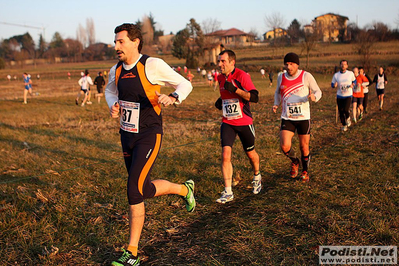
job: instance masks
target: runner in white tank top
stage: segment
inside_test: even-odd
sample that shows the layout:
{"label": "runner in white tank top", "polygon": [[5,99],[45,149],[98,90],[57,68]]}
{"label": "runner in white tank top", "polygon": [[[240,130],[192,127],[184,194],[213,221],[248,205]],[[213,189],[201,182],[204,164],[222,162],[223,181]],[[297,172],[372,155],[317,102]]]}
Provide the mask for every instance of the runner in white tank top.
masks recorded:
{"label": "runner in white tank top", "polygon": [[[299,58],[297,54],[293,53],[288,53],[284,58],[284,64],[287,71],[278,77],[277,86],[275,93],[273,111],[275,114],[281,102],[282,107],[280,137],[280,146],[285,155],[291,159],[291,166],[290,177],[297,178],[300,161],[302,162],[302,173],[300,178],[304,183],[309,181],[308,167],[310,160],[310,151],[309,147],[310,137],[310,109],[309,100],[316,102],[322,97],[322,93],[313,76],[308,72],[298,69],[299,65]],[[300,145],[301,155],[301,160],[296,155],[292,145],[292,139],[296,130],[298,134]]]}

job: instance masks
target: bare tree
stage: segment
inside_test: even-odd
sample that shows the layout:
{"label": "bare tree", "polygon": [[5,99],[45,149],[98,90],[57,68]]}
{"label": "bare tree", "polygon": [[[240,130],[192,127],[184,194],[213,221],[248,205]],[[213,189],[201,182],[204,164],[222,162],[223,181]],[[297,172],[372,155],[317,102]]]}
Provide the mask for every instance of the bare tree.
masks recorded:
{"label": "bare tree", "polygon": [[85,28],[80,24],[79,25],[76,34],[77,34],[77,38],[76,39],[82,44],[79,47],[78,60],[81,60],[82,58],[81,56],[83,52],[83,50],[86,46],[87,41],[87,37]]}
{"label": "bare tree", "polygon": [[283,28],[284,24],[285,24],[285,20],[282,15],[278,12],[274,12],[274,13],[265,16],[265,25],[274,31],[274,38],[278,37],[277,36],[277,29],[279,28]]}
{"label": "bare tree", "polygon": [[[273,30],[273,41],[269,44],[272,46],[273,50],[273,55],[278,48],[279,46],[283,47],[280,43],[284,39],[279,37],[281,37],[282,36],[277,36],[278,29],[280,28],[282,29],[285,23],[285,21],[282,15],[278,12],[274,12],[274,13],[265,16],[265,22],[266,26],[272,30]],[[284,48],[283,49],[283,54],[284,52]]]}
{"label": "bare tree", "polygon": [[86,30],[88,42],[88,46],[89,46],[95,43],[95,28],[94,23],[92,18],[87,18],[86,21]]}
{"label": "bare tree", "polygon": [[80,54],[83,49],[82,50],[82,45],[78,40],[74,40],[74,39],[69,38],[64,40],[65,45],[66,55],[70,61],[71,62],[77,62],[81,60],[81,54]]}
{"label": "bare tree", "polygon": [[357,53],[361,56],[361,63],[366,71],[367,73],[370,69],[371,65],[371,55],[373,51],[375,42],[376,42],[376,38],[371,32],[364,29],[360,31],[356,37],[354,48]]}
{"label": "bare tree", "polygon": [[305,51],[306,55],[306,68],[309,68],[309,62],[310,52],[313,50],[315,50],[318,38],[318,36],[316,33],[312,33],[308,32],[304,34],[304,40],[302,43],[302,51]]}
{"label": "bare tree", "polygon": [[260,39],[259,33],[258,32],[256,28],[255,27],[251,27],[250,31],[248,33],[253,35],[255,38]]}
{"label": "bare tree", "polygon": [[77,35],[77,40],[81,43],[83,47],[86,47],[87,41],[87,37],[85,28],[80,24],[79,25],[76,33]]}
{"label": "bare tree", "polygon": [[374,36],[377,40],[382,42],[387,41],[387,37],[389,32],[389,29],[387,25],[382,22],[377,21],[373,21],[371,26],[373,27],[369,30],[369,31],[373,33]]}
{"label": "bare tree", "polygon": [[221,22],[216,19],[210,18],[208,18],[203,21],[202,22],[202,26],[203,32],[204,34],[208,34],[216,31],[221,29]]}
{"label": "bare tree", "polygon": [[149,54],[153,52],[151,47],[153,43],[154,37],[154,29],[150,19],[146,14],[143,18],[142,22],[142,26],[141,28],[143,36],[143,41],[145,53],[147,53]]}

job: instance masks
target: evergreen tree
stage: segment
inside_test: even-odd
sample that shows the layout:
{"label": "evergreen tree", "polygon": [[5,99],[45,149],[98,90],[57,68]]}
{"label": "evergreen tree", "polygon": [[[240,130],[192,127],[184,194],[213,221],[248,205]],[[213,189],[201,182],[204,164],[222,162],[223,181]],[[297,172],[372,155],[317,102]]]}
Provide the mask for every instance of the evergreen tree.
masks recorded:
{"label": "evergreen tree", "polygon": [[47,49],[47,45],[42,35],[43,34],[40,34],[38,46],[37,53],[38,51],[38,58],[42,58],[44,54]]}
{"label": "evergreen tree", "polygon": [[291,44],[296,43],[298,43],[300,37],[303,35],[301,30],[300,28],[301,26],[299,22],[295,19],[291,22],[291,23],[287,30],[287,32],[290,38],[290,42]]}
{"label": "evergreen tree", "polygon": [[196,21],[192,18],[186,26],[186,28],[182,30],[177,33],[174,39],[172,51],[172,55],[180,59],[186,59],[186,66],[189,68],[194,68],[198,67],[199,61],[199,56],[203,55],[204,41],[204,35],[200,26]]}

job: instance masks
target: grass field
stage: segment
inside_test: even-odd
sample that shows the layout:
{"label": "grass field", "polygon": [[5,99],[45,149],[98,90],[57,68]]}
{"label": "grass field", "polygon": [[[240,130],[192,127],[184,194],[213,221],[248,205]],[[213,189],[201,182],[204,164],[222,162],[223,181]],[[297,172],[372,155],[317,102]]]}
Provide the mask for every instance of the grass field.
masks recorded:
{"label": "grass field", "polygon": [[[196,183],[197,207],[195,213],[187,213],[181,199],[175,195],[146,200],[147,216],[141,240],[139,253],[145,265],[318,265],[318,245],[397,245],[399,241],[399,120],[397,116],[399,112],[398,78],[390,75],[383,111],[378,111],[374,85],[370,89],[369,112],[363,120],[343,134],[335,120],[335,91],[330,89],[331,75],[314,74],[324,94],[320,102],[312,105],[311,182],[306,184],[289,179],[289,162],[279,149],[279,116],[271,112],[274,90],[257,72],[250,72],[251,76],[260,93],[260,103],[251,105],[256,131],[256,147],[261,159],[261,170],[265,187],[260,194],[255,196],[248,187],[252,178],[250,165],[237,139],[233,151],[234,176],[240,181],[234,189],[235,200],[223,206],[214,202],[223,188],[220,166],[219,130],[221,114],[213,105],[219,95],[196,75],[193,92],[181,106],[163,108],[164,124],[163,146],[152,174],[152,179],[163,178],[178,183],[192,178]],[[125,189],[127,176],[122,157],[118,131],[118,121],[110,119],[104,98],[100,105],[96,102],[83,108],[74,104],[74,97],[78,90],[77,80],[66,80],[65,69],[74,68],[77,73],[88,66],[95,77],[95,70],[111,67],[114,62],[66,65],[61,65],[45,71],[54,73],[54,77],[34,82],[34,90],[41,94],[28,99],[28,105],[21,105],[22,85],[0,79],[0,257],[3,265],[108,265],[120,255],[120,248],[125,246],[128,237],[127,202]],[[297,137],[293,144],[298,148]]]}

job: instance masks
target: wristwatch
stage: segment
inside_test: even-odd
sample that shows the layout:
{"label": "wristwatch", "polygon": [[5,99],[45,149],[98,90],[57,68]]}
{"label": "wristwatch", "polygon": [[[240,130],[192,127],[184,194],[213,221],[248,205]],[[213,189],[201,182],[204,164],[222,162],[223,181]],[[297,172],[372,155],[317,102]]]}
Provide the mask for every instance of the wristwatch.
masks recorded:
{"label": "wristwatch", "polygon": [[179,101],[179,95],[175,92],[171,93],[167,96],[169,96],[172,97],[176,99],[176,102]]}

